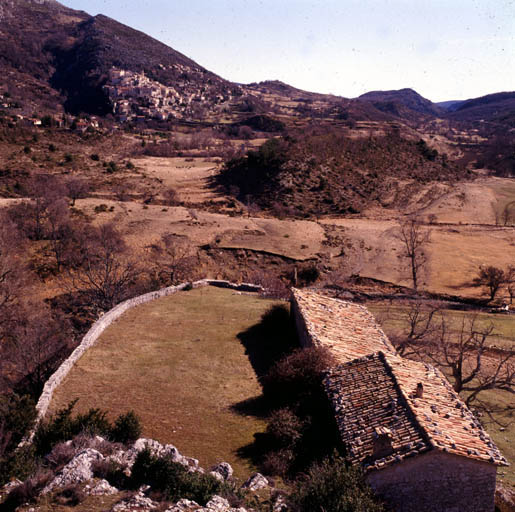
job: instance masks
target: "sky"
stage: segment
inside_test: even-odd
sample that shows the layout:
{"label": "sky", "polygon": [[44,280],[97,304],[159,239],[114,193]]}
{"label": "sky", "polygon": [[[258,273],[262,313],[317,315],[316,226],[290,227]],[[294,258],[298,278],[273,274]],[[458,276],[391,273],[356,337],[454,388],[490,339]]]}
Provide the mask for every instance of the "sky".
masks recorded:
{"label": "sky", "polygon": [[101,13],[148,34],[189,57],[204,67],[228,80],[241,83],[278,80],[305,90],[354,98],[367,91],[412,88],[432,101],[467,99],[495,92],[515,90],[515,0],[161,0],[59,0],[65,5],[95,15]]}

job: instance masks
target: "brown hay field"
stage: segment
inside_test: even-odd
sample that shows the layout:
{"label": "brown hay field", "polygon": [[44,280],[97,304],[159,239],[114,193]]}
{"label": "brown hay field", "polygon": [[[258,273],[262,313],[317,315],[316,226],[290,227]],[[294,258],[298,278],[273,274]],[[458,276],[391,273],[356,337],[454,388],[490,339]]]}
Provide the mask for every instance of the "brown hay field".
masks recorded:
{"label": "brown hay field", "polygon": [[198,458],[204,468],[224,459],[233,466],[238,477],[243,477],[255,469],[247,459],[240,458],[237,453],[238,449],[253,441],[253,434],[265,430],[264,420],[233,411],[232,407],[243,401],[259,396],[261,388],[243,346],[237,337],[239,333],[258,323],[262,314],[276,302],[248,294],[242,294],[229,290],[207,287],[184,292],[134,308],[106,330],[95,346],[82,357],[56,392],[51,405],[51,413],[79,397],[77,409],[83,411],[96,406],[108,411],[111,418],[131,408],[141,417],[145,436],[176,445],[181,453]]}

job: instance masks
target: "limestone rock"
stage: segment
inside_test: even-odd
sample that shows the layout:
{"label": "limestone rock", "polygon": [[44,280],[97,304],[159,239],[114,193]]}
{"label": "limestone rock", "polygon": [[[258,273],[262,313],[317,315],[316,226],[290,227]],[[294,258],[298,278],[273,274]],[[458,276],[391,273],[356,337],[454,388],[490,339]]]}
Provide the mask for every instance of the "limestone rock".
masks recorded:
{"label": "limestone rock", "polygon": [[200,509],[200,505],[194,501],[186,499],[181,499],[174,505],[168,508],[165,512],[187,512],[196,511]]}
{"label": "limestone rock", "polygon": [[104,458],[101,453],[96,450],[89,448],[87,448],[76,455],[56,476],[44,489],[42,493],[43,495],[58,487],[64,487],[68,485],[82,483],[93,478],[92,466],[93,462],[103,460]]}
{"label": "limestone rock", "polygon": [[136,494],[131,497],[122,500],[113,506],[110,512],[140,512],[153,510],[157,508],[158,504],[149,498],[145,494],[146,490],[148,490],[148,485],[140,488]]}
{"label": "limestone rock", "polygon": [[106,495],[110,495],[118,493],[120,491],[115,487],[111,486],[107,480],[103,479],[97,483],[93,485],[86,485],[84,489],[85,493],[89,495],[97,496]]}
{"label": "limestone rock", "polygon": [[242,486],[243,489],[247,489],[251,491],[255,491],[264,488],[268,487],[270,484],[267,478],[263,476],[263,475],[259,473],[255,473],[249,477],[249,478]]}
{"label": "limestone rock", "polygon": [[227,481],[232,477],[233,473],[233,468],[226,462],[221,462],[210,469],[210,474],[216,478],[222,481]]}

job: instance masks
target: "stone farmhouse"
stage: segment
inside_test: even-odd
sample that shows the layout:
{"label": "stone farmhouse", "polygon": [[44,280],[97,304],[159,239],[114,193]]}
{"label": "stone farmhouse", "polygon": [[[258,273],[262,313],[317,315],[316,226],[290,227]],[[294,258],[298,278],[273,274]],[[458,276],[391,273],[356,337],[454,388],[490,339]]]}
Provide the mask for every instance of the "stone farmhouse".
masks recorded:
{"label": "stone farmhouse", "polygon": [[325,378],[325,388],[334,409],[337,424],[350,462],[363,467],[369,483],[376,493],[388,501],[397,512],[493,512],[497,467],[508,464],[489,436],[440,371],[429,364],[401,358],[368,310],[363,306],[325,296],[312,291],[292,289],[292,312],[302,345],[328,347],[337,362]]}

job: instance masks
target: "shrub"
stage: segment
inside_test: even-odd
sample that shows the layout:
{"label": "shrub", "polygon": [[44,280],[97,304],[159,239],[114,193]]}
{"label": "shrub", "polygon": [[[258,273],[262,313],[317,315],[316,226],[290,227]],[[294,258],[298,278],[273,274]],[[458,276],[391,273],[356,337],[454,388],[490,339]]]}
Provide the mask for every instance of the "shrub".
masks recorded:
{"label": "shrub", "polygon": [[115,461],[103,459],[101,460],[93,461],[91,468],[94,476],[106,480],[112,485],[118,488],[127,488],[129,485],[129,480],[125,473],[125,467]]}
{"label": "shrub", "polygon": [[316,347],[296,350],[273,365],[269,372],[262,381],[264,393],[273,401],[280,404],[288,404],[308,397],[319,392],[321,388],[324,373],[332,363],[332,357],[327,349]]}
{"label": "shrub", "polygon": [[99,155],[97,154],[92,154],[90,157],[92,161],[99,161],[100,159]]}
{"label": "shrub", "polygon": [[140,437],[142,430],[140,421],[135,412],[131,410],[125,414],[121,414],[116,420],[112,430],[111,431],[111,439],[116,442],[127,444],[132,443]]}
{"label": "shrub", "polygon": [[185,467],[168,457],[155,457],[148,448],[139,453],[133,466],[131,479],[132,486],[136,488],[144,484],[150,485],[153,490],[162,492],[170,501],[176,501],[182,498],[193,500],[202,505],[206,504],[214,494],[220,492],[223,486],[219,481],[210,475],[193,472],[189,472]]}
{"label": "shrub", "polygon": [[60,504],[73,507],[78,505],[83,502],[86,498],[86,494],[83,490],[80,485],[76,484],[70,484],[59,491],[55,498],[55,501]]}
{"label": "shrub", "polygon": [[36,458],[34,448],[31,446],[25,446],[10,453],[0,459],[0,485],[7,483],[11,478],[16,478],[23,480],[33,473],[36,468]]}
{"label": "shrub", "polygon": [[2,510],[14,512],[18,507],[26,503],[30,503],[35,502],[40,493],[49,482],[54,474],[48,471],[39,471],[24,482],[13,489],[2,504]]}
{"label": "shrub", "polygon": [[290,497],[290,505],[294,512],[324,512],[329,510],[333,512],[380,512],[384,510],[383,506],[375,499],[371,490],[365,482],[363,475],[357,468],[347,467],[343,459],[339,457],[334,457],[312,466],[306,475],[296,480],[293,492]]}
{"label": "shrub", "polygon": [[141,431],[140,421],[133,411],[118,416],[114,426],[106,418],[106,412],[96,408],[92,408],[84,414],[78,414],[72,418],[72,412],[77,400],[74,400],[66,407],[58,411],[55,416],[46,421],[42,421],[37,428],[34,439],[34,446],[37,454],[41,456],[48,454],[57,443],[74,438],[79,434],[98,435],[109,438],[114,432],[120,439],[124,438],[128,442],[138,437]]}
{"label": "shrub", "polygon": [[7,397],[0,397],[0,486],[13,477],[24,478],[34,470],[34,455],[31,446],[16,451],[17,446],[30,429],[34,423],[36,416],[35,406],[33,400],[28,396],[20,396],[13,394]]}

